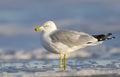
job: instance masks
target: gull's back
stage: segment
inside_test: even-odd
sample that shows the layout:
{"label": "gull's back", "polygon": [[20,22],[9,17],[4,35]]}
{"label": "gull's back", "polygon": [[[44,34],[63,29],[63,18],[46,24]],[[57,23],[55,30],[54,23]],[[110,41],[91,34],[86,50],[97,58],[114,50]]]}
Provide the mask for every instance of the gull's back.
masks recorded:
{"label": "gull's back", "polygon": [[92,36],[82,32],[73,31],[65,30],[58,30],[54,32],[50,35],[50,37],[52,42],[55,43],[59,42],[64,44],[65,45],[69,46],[68,47],[78,46],[82,45],[81,46],[92,43],[97,41],[97,39],[93,37]]}

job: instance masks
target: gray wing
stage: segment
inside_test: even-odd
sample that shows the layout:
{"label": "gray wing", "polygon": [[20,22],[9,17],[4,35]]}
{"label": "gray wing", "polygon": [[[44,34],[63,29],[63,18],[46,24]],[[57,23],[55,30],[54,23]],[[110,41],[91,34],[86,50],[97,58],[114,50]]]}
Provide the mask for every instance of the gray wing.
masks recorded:
{"label": "gray wing", "polygon": [[52,41],[52,42],[57,43],[55,42],[60,42],[70,47],[82,45],[89,43],[91,43],[91,42],[93,39],[93,37],[85,33],[81,32],[72,31],[66,30],[60,30],[53,32],[50,36],[50,37]]}

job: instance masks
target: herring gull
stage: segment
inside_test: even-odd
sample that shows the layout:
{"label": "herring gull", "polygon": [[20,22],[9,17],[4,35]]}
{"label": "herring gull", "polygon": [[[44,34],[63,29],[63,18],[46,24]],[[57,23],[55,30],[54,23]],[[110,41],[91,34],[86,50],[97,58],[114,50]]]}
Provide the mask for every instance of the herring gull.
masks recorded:
{"label": "herring gull", "polygon": [[116,38],[111,36],[112,34],[113,33],[109,33],[105,35],[105,34],[94,35],[90,35],[86,33],[82,32],[80,32],[69,30],[58,30],[54,22],[52,21],[48,21],[46,22],[41,26],[36,28],[35,27],[35,31],[41,31],[42,29],[42,37],[41,41],[44,48],[51,52],[60,54],[60,63],[59,65],[60,69],[63,68],[62,61],[63,57],[64,59],[64,69],[66,69],[66,54],[70,52],[74,52],[74,51],[78,50],[87,46],[92,46],[100,44],[105,40],[110,40],[108,39]]}

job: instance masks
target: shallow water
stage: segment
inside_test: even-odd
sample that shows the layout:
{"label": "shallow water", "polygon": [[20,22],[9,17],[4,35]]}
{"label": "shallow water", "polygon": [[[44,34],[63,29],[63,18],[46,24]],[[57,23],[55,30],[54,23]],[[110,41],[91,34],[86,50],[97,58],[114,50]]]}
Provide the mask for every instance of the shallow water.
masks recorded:
{"label": "shallow water", "polygon": [[67,62],[67,66],[66,71],[62,70],[63,71],[59,70],[59,60],[55,59],[51,60],[50,59],[48,60],[0,60],[0,76],[3,77],[7,77],[5,76],[12,77],[31,77],[48,76],[80,76],[84,77],[85,76],[89,77],[93,76],[98,77],[116,77],[120,76],[120,59],[68,59]]}

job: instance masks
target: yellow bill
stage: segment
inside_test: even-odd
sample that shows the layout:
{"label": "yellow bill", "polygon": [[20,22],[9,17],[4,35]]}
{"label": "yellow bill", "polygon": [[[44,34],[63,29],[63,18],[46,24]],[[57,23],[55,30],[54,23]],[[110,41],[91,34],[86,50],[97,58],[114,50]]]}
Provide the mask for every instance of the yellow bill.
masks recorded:
{"label": "yellow bill", "polygon": [[33,30],[37,31],[41,31],[43,29],[40,27],[38,27]]}

